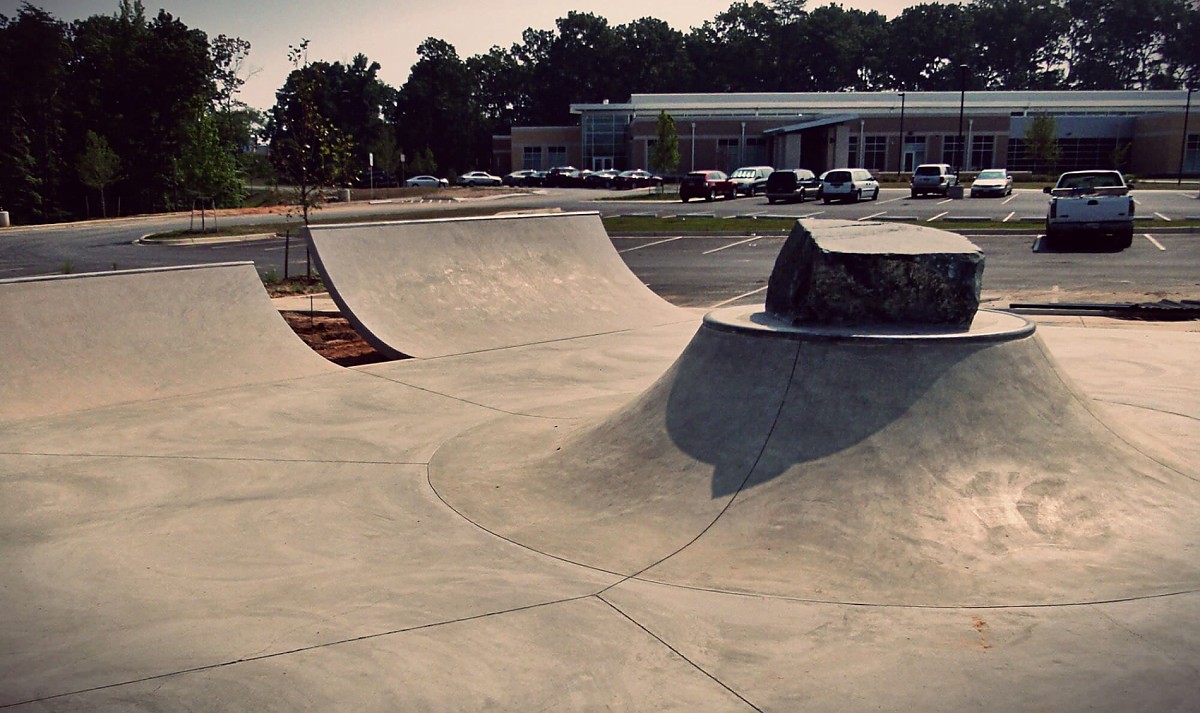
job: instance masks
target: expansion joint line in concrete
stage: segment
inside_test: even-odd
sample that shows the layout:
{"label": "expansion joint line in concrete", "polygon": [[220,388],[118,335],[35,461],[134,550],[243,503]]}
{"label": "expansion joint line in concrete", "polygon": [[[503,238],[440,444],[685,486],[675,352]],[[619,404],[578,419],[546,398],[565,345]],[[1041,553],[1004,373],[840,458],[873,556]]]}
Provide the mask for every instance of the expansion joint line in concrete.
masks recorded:
{"label": "expansion joint line in concrete", "polygon": [[443,397],[461,403],[481,408],[506,415],[539,419],[569,421],[574,419],[559,417],[524,413],[506,410],[501,408],[484,404],[461,397],[420,386],[383,375],[370,372],[362,371],[361,373],[388,382],[414,389],[431,395]]}
{"label": "expansion joint line in concrete", "polygon": [[[1096,421],[1115,438],[1138,453],[1170,471],[1182,477],[1195,482],[1200,482],[1200,478],[1187,474],[1167,463],[1153,454],[1147,452],[1130,441],[1121,433],[1113,428],[1092,406],[1090,397],[1081,395],[1079,399],[1081,404]],[[1073,394],[1077,392],[1074,386],[1066,381],[1059,369],[1055,368],[1051,370],[1068,391]],[[1037,347],[1047,361],[1054,362],[1043,343],[1037,339]],[[1171,413],[1156,409],[1128,404],[1123,404],[1161,413]],[[1184,414],[1172,414],[1180,417]]]}
{"label": "expansion joint line in concrete", "polygon": [[598,593],[595,597],[634,625],[702,674],[740,700],[753,710],[761,713],[762,709],[751,702],[744,696],[710,672],[689,658],[675,647],[607,599]]}
{"label": "expansion joint line in concrete", "polygon": [[229,661],[199,666],[133,679],[19,701],[0,705],[0,709],[10,708],[86,694],[197,673],[245,664],[258,662],[350,644],[365,642],[385,637],[399,635],[484,619],[589,599],[595,595],[586,594],[537,603],[453,619],[417,625],[285,650],[241,658]]}
{"label": "expansion joint line in concrete", "polygon": [[212,461],[231,462],[323,464],[410,466],[425,466],[426,462],[374,460],[307,458],[241,457],[221,456],[108,453],[62,453],[38,452],[0,451],[0,456],[71,458],[113,459],[120,460],[158,460],[181,461]]}
{"label": "expansion joint line in concrete", "polygon": [[689,548],[709,531],[734,504],[757,468],[771,440],[790,393],[800,359],[800,349],[797,343],[792,365],[788,376],[787,385],[778,403],[776,413],[771,421],[771,425],[763,439],[753,462],[747,470],[745,476],[727,502],[708,524],[704,527],[692,538],[675,550],[634,573],[628,575],[620,581],[608,586],[600,594],[629,580],[638,578],[644,573],[658,566]]}

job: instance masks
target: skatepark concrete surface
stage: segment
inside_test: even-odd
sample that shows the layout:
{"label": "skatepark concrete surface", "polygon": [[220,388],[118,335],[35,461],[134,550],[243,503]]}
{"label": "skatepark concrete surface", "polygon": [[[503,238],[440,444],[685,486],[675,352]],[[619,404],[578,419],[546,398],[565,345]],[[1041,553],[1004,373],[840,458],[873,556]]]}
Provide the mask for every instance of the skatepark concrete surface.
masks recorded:
{"label": "skatepark concrete surface", "polygon": [[796,329],[743,307],[652,323],[527,341],[512,324],[494,346],[481,348],[459,333],[483,328],[461,317],[415,320],[396,344],[451,344],[451,354],[344,369],[318,359],[283,324],[250,265],[242,264],[0,283],[0,706],[17,711],[237,710],[1190,711],[1200,708],[1200,379],[1195,368],[1200,332],[1152,323],[1108,329],[982,311],[968,334],[910,334]]}

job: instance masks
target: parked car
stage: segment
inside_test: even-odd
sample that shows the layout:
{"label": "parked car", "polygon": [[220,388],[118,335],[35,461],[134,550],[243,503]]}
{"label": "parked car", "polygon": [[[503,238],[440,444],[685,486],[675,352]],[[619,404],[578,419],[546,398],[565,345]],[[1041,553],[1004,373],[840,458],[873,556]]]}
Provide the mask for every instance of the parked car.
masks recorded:
{"label": "parked car", "polygon": [[779,201],[791,201],[796,200],[803,202],[809,198],[819,198],[821,181],[810,170],[799,168],[774,171],[767,179],[765,191],[769,203],[773,204]]}
{"label": "parked car", "polygon": [[833,169],[824,175],[821,188],[822,201],[827,204],[835,199],[856,202],[863,200],[864,196],[870,195],[870,200],[878,199],[881,186],[868,170],[860,168]]}
{"label": "parked car", "polygon": [[609,188],[613,187],[613,182],[620,172],[614,169],[605,169],[587,174],[583,179],[584,186],[590,188]]}
{"label": "parked car", "polygon": [[612,187],[616,189],[629,189],[643,187],[655,187],[663,185],[663,178],[643,169],[622,171],[617,177],[613,179]]}
{"label": "parked car", "polygon": [[492,175],[484,171],[472,171],[459,176],[456,182],[458,185],[469,186],[499,186],[503,184],[503,179],[497,176]]}
{"label": "parked car", "polygon": [[719,195],[729,199],[736,197],[736,186],[723,171],[716,170],[702,170],[689,172],[682,180],[680,184],[680,199],[686,203],[692,198],[702,198],[709,201],[713,200]]}
{"label": "parked car", "polygon": [[948,196],[951,187],[959,184],[958,177],[954,174],[951,166],[947,164],[923,164],[916,167],[911,180],[910,196],[914,198],[930,193]]}
{"label": "parked car", "polygon": [[429,175],[417,175],[406,180],[404,184],[407,187],[449,187],[449,181],[443,178],[439,178]]}
{"label": "parked car", "polygon": [[1089,170],[1063,173],[1054,188],[1047,187],[1042,190],[1050,196],[1046,220],[1046,242],[1061,242],[1065,237],[1108,238],[1109,245],[1117,250],[1131,247],[1134,228],[1135,202],[1129,193],[1132,188],[1118,170]]}
{"label": "parked car", "polygon": [[751,166],[736,169],[730,176],[730,180],[735,183],[738,193],[752,196],[765,191],[768,178],[774,172],[774,168],[769,166]]}
{"label": "parked car", "polygon": [[991,195],[1005,196],[1011,194],[1013,189],[1013,179],[1006,169],[987,169],[978,174],[972,184],[970,190],[971,197]]}
{"label": "parked car", "polygon": [[528,168],[507,173],[502,179],[503,185],[510,186],[521,186],[528,185],[527,181],[532,174],[537,172]]}
{"label": "parked car", "polygon": [[397,187],[401,184],[397,178],[385,170],[372,168],[360,175],[354,182],[356,187],[372,187],[376,188]]}
{"label": "parked car", "polygon": [[549,187],[578,187],[582,185],[583,175],[580,170],[572,166],[560,166],[558,167],[553,167],[547,172],[542,184]]}

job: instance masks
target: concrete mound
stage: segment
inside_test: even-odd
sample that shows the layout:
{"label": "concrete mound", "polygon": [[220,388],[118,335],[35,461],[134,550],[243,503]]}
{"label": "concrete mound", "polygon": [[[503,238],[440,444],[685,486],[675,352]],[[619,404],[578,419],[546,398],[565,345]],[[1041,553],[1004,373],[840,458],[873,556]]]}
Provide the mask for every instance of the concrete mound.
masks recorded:
{"label": "concrete mound", "polygon": [[318,374],[339,369],[309,349],[284,322],[271,303],[251,262],[158,269],[122,271],[0,281],[0,392],[0,421],[40,416]]}
{"label": "concrete mound", "polygon": [[596,212],[549,215],[453,219],[307,227],[306,236],[330,292],[344,314],[375,348],[388,355],[426,358],[490,350],[660,325],[688,319],[688,315],[655,295],[633,275],[615,251]]}
{"label": "concrete mound", "polygon": [[1200,484],[1129,446],[1096,416],[1083,396],[1064,379],[1027,321],[1013,315],[980,311],[969,330],[797,327],[744,307],[713,312],[674,366],[650,389],[606,418],[576,427],[542,422],[494,422],[445,445],[431,464],[431,482],[451,506],[485,528],[538,551],[609,571],[677,585],[823,601],[927,607],[1048,605],[1115,600],[1183,591],[1200,587],[1200,569],[1191,553],[1200,541]]}

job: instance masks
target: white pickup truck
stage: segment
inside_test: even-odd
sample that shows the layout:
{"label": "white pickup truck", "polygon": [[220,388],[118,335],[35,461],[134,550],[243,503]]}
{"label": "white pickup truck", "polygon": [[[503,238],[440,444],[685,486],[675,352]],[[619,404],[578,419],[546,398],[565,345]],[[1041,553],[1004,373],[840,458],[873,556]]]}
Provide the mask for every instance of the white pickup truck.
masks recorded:
{"label": "white pickup truck", "polygon": [[1068,237],[1092,238],[1107,238],[1112,248],[1121,249],[1131,247],[1134,224],[1135,202],[1129,194],[1131,187],[1118,170],[1091,170],[1063,173],[1054,188],[1044,188],[1044,192],[1050,195],[1046,223],[1046,240],[1052,243]]}

